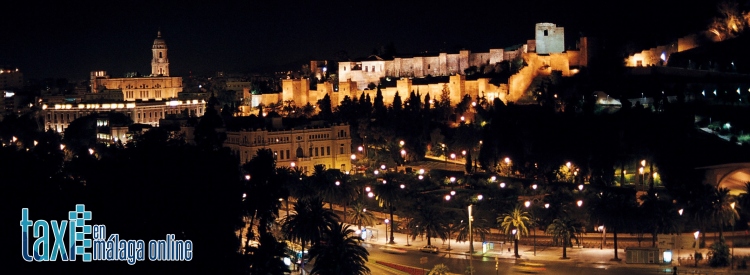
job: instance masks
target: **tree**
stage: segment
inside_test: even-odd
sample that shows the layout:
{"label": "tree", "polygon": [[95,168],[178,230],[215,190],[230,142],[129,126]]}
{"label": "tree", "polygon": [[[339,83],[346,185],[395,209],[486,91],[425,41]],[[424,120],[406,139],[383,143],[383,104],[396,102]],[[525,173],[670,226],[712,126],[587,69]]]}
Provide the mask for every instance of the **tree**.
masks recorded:
{"label": "tree", "polygon": [[285,264],[283,260],[286,256],[286,251],[287,247],[285,242],[278,242],[270,233],[266,232],[260,235],[258,247],[249,247],[247,251],[250,263],[250,274],[266,274],[270,275],[283,274],[287,274],[289,271],[289,267]]}
{"label": "tree", "polygon": [[[396,182],[396,177],[390,173],[385,176],[382,184],[376,184],[374,188],[376,195],[376,199],[381,207],[386,208],[389,212],[391,221],[394,221],[393,216],[394,207],[394,203],[402,197],[404,192]],[[391,222],[390,240],[389,243],[394,244],[394,226],[395,222]]]}
{"label": "tree", "polygon": [[614,256],[613,260],[619,261],[618,252],[618,246],[617,235],[618,231],[626,229],[632,220],[631,214],[636,212],[635,198],[635,191],[631,189],[612,187],[608,187],[601,190],[592,201],[591,213],[592,217],[598,221],[607,228],[608,232],[612,232],[613,236],[614,252]]}
{"label": "tree", "polygon": [[351,207],[347,213],[351,219],[351,222],[358,225],[358,229],[362,230],[362,225],[368,226],[374,224],[375,217],[373,213],[366,211],[366,206],[361,202],[357,202]]}
{"label": "tree", "polygon": [[641,221],[643,221],[644,229],[648,230],[652,235],[652,247],[656,247],[657,237],[661,233],[665,234],[678,233],[678,222],[679,215],[670,199],[660,199],[665,196],[658,197],[653,193],[641,196],[642,203],[639,208],[641,215]]}
{"label": "tree", "polygon": [[568,259],[567,254],[567,246],[571,245],[572,247],[571,238],[577,239],[576,234],[578,231],[578,226],[576,226],[575,221],[566,216],[561,217],[556,219],[547,227],[546,233],[552,235],[553,241],[558,244],[561,243],[563,248],[563,252],[562,259]]}
{"label": "tree", "polygon": [[427,245],[431,245],[431,238],[438,237],[444,240],[447,238],[447,231],[443,221],[443,214],[437,207],[430,204],[423,205],[418,205],[415,210],[414,215],[411,220],[407,223],[407,227],[410,233],[409,234],[414,241],[418,235],[426,234],[427,239]]}
{"label": "tree", "polygon": [[358,244],[362,239],[351,230],[349,225],[344,226],[344,223],[335,223],[324,233],[324,241],[313,246],[309,251],[311,259],[314,260],[314,266],[311,272],[313,274],[350,275],[348,274],[361,275],[370,274],[370,269],[365,265],[368,260],[369,252],[362,246]]}
{"label": "tree", "polygon": [[727,225],[734,225],[739,216],[734,206],[734,202],[729,193],[729,188],[719,188],[713,187],[713,191],[710,195],[712,202],[709,215],[711,221],[714,222],[719,230],[719,236],[720,240],[723,240],[723,228]]}
{"label": "tree", "polygon": [[511,234],[513,230],[517,230],[514,236],[514,247],[515,257],[518,258],[521,256],[518,253],[518,242],[521,236],[528,236],[529,232],[528,227],[532,222],[530,214],[524,210],[524,209],[519,203],[514,209],[509,212],[503,214],[497,218],[497,221],[500,225],[501,230],[506,234]]}
{"label": "tree", "polygon": [[319,112],[320,117],[325,120],[330,119],[332,116],[332,107],[331,100],[327,92],[323,98],[317,102],[318,107],[320,111]]}
{"label": "tree", "polygon": [[198,123],[195,127],[194,138],[197,145],[202,148],[209,150],[217,150],[221,148],[227,134],[216,130],[224,127],[224,122],[219,113],[216,109],[207,105],[204,115],[200,118]]}
{"label": "tree", "polygon": [[323,208],[323,201],[318,196],[306,199],[298,199],[294,206],[294,212],[288,216],[282,227],[287,239],[294,241],[299,241],[303,252],[305,250],[305,246],[308,241],[314,246],[319,244],[323,240],[323,236],[332,226],[338,222],[339,218],[333,211]]}
{"label": "tree", "polygon": [[394,96],[392,104],[392,109],[395,116],[396,114],[396,116],[400,114],[402,109],[402,100],[398,92],[396,92]]}
{"label": "tree", "polygon": [[373,106],[376,116],[382,116],[386,114],[386,107],[383,100],[384,100],[380,86],[377,86],[377,89],[375,98],[373,104]]}

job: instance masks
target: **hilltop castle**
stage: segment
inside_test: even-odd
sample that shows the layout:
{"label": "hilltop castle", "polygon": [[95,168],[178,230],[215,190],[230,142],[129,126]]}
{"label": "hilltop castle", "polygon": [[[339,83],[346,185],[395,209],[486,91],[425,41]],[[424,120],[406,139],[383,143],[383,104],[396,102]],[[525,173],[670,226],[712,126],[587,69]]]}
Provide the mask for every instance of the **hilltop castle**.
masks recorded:
{"label": "hilltop castle", "polygon": [[[587,66],[590,55],[587,37],[580,38],[575,48],[566,50],[564,28],[551,23],[537,23],[535,27],[535,38],[515,48],[501,49],[491,49],[487,52],[474,53],[468,50],[462,50],[457,53],[440,53],[436,55],[397,57],[387,60],[377,56],[355,61],[338,62],[338,83],[318,83],[316,90],[311,90],[309,79],[282,79],[282,92],[278,94],[250,95],[246,90],[245,95],[252,98],[253,105],[281,102],[291,102],[298,107],[309,103],[313,105],[327,94],[335,107],[346,96],[357,99],[364,93],[374,98],[376,91],[367,87],[379,84],[382,78],[395,79],[396,87],[381,87],[385,104],[390,104],[396,93],[403,97],[407,96],[412,92],[418,92],[422,95],[428,94],[433,98],[438,98],[445,88],[449,91],[451,104],[457,103],[466,95],[476,98],[484,96],[490,101],[498,98],[506,102],[512,102],[520,99],[535,77],[542,75],[549,75],[553,71],[560,71],[562,76],[571,76],[578,72],[578,68]],[[522,59],[525,66],[509,78],[507,83],[492,84],[488,78],[467,80],[465,70],[474,67],[479,68],[489,65],[493,66],[504,61],[511,61],[518,58]],[[429,76],[447,78],[448,81],[424,84],[415,84],[413,80]],[[314,75],[322,75],[328,68],[319,66],[318,61],[312,61],[310,67]]]}

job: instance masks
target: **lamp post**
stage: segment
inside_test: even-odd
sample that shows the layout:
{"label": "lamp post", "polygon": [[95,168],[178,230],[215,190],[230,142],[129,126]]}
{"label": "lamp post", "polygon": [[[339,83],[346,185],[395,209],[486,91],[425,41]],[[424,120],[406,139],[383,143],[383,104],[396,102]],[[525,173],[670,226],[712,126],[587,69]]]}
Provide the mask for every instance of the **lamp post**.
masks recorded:
{"label": "lamp post", "polygon": [[700,232],[701,231],[696,231],[693,233],[695,242],[694,243],[695,252],[694,255],[694,266],[697,267],[698,259],[697,254],[698,256],[698,254],[697,250],[699,246],[698,239]]}
{"label": "lamp post", "polygon": [[513,228],[515,229],[512,229],[513,244],[514,248],[515,257],[518,258],[519,258],[517,247],[517,229]]}
{"label": "lamp post", "polygon": [[386,218],[384,221],[385,223],[385,242],[387,246],[388,243],[388,229],[389,219]]}
{"label": "lamp post", "polygon": [[[734,249],[734,240],[732,240],[731,260],[731,267],[730,269],[734,270],[734,259],[733,255]],[[735,207],[735,202],[732,202],[730,205],[733,211],[734,211]],[[734,237],[734,222],[732,222],[732,237]]]}

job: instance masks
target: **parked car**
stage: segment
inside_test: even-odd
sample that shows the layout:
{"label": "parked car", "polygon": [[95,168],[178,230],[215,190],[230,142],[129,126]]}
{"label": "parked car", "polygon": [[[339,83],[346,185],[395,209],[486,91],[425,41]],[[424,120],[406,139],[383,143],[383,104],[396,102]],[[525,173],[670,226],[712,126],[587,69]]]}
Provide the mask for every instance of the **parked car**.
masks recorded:
{"label": "parked car", "polygon": [[391,245],[386,245],[380,248],[386,253],[399,254],[405,254],[407,251],[405,249],[399,248],[395,246]]}
{"label": "parked car", "polygon": [[433,245],[427,245],[425,246],[420,248],[419,250],[422,252],[434,253],[438,253],[439,251],[438,247]]}

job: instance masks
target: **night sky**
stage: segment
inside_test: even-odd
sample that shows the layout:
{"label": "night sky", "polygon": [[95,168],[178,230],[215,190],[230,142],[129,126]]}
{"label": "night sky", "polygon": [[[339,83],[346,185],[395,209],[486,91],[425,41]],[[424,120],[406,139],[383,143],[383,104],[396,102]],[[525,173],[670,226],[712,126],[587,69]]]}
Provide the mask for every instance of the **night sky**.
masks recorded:
{"label": "night sky", "polygon": [[217,1],[77,1],[31,1],[15,1],[12,6],[3,7],[3,25],[0,29],[0,66],[18,67],[27,78],[55,78],[86,79],[91,70],[105,70],[115,77],[130,72],[150,73],[150,48],[159,29],[168,46],[171,72],[173,76],[212,74],[217,71],[232,72],[258,72],[273,68],[294,68],[310,60],[332,58],[342,51],[354,59],[366,56],[375,48],[392,43],[400,54],[465,48],[477,52],[486,52],[490,48],[504,48],[533,39],[534,23],[549,22],[564,27],[568,39],[580,33],[605,37],[610,41],[630,40],[649,47],[705,28],[715,15],[718,0],[696,1],[673,0],[587,1],[454,1],[450,6],[438,1],[337,1],[239,1],[228,3]]}

